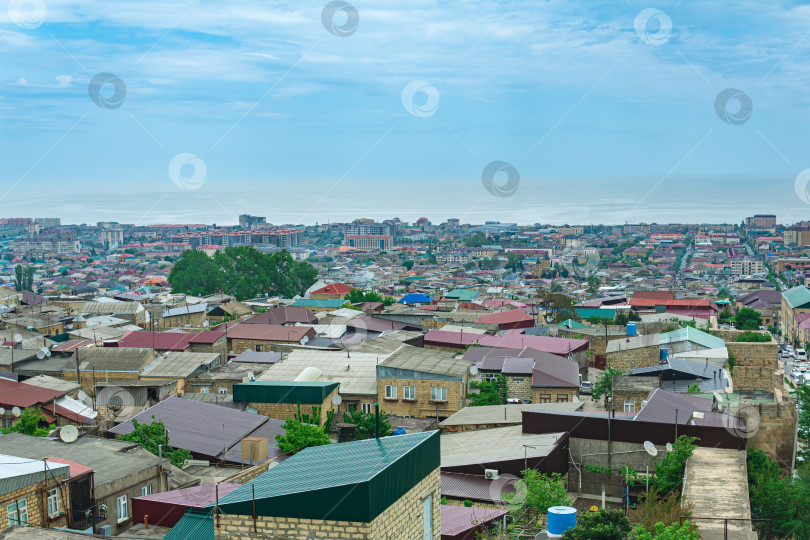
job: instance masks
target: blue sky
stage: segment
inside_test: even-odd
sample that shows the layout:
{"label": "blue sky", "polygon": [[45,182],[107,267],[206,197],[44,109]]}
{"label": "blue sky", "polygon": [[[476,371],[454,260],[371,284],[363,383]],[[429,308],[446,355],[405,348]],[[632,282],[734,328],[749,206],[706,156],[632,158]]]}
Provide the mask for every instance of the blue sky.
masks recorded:
{"label": "blue sky", "polygon": [[[299,223],[367,217],[499,219],[519,222],[736,221],[753,212],[776,212],[786,223],[807,218],[808,207],[794,192],[794,178],[809,167],[810,7],[796,2],[555,2],[354,2],[336,15],[335,24],[343,25],[346,11],[355,11],[359,22],[351,36],[334,36],[321,24],[325,2],[133,2],[13,0],[0,14],[0,39],[4,68],[0,73],[0,195],[7,215],[61,215],[68,223],[114,219],[124,222],[184,221],[233,223],[242,212],[265,214],[272,223]],[[513,197],[496,198],[482,186],[481,171],[493,160],[509,162],[520,172],[520,186]],[[101,108],[87,95],[89,82],[99,73],[112,73],[127,85],[124,103],[114,108]],[[726,88],[738,88],[754,104],[749,118],[739,125],[724,122],[715,110],[715,97]],[[191,186],[171,179],[168,165],[180,153],[194,154],[205,167],[205,178]],[[659,13],[637,32],[636,18],[649,8]],[[403,91],[413,80],[427,91],[403,98]],[[102,101],[112,95],[113,85],[101,85]],[[196,170],[187,163],[181,174],[188,179]]]}

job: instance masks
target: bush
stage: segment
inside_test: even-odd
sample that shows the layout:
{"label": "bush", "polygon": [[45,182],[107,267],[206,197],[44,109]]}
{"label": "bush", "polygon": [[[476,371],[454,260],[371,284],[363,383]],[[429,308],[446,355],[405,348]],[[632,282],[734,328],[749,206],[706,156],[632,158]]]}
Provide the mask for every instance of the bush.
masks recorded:
{"label": "bush", "polygon": [[627,536],[631,529],[630,521],[621,510],[601,510],[596,512],[585,512],[578,517],[576,528],[567,530],[562,536],[562,540],[626,540]]}
{"label": "bush", "polygon": [[744,332],[735,339],[736,342],[752,342],[757,343],[766,342],[770,342],[772,339],[770,335],[766,333],[762,333],[750,331]]}
{"label": "bush", "polygon": [[327,445],[331,442],[328,436],[321,427],[303,423],[299,420],[292,418],[288,418],[282,426],[285,430],[284,434],[279,433],[275,436],[277,443],[277,447],[281,449],[284,453],[294,454],[308,447]]}
{"label": "bush", "polygon": [[674,442],[672,451],[667,453],[659,460],[655,463],[654,467],[655,479],[653,483],[653,489],[659,496],[666,496],[681,489],[685,472],[686,462],[693,452],[696,447],[693,443],[698,439],[694,437],[690,437],[682,435]]}
{"label": "bush", "polygon": [[646,531],[652,533],[656,531],[656,524],[662,524],[667,525],[680,523],[691,517],[692,504],[683,502],[678,493],[674,492],[664,497],[660,497],[655,491],[651,491],[641,498],[637,507],[631,514],[632,520],[637,526]]}
{"label": "bush", "polygon": [[687,520],[682,524],[674,523],[669,525],[665,525],[661,523],[655,524],[655,531],[651,533],[638,526],[629,537],[629,540],[700,540],[700,533]]}

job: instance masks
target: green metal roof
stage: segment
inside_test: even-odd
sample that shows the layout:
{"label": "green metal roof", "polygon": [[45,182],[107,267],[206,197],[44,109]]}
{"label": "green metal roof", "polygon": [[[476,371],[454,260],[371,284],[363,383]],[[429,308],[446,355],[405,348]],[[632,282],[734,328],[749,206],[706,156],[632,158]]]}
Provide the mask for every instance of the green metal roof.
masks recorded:
{"label": "green metal roof", "polygon": [[215,540],[215,523],[212,509],[188,509],[185,514],[174,526],[164,538],[164,540]]}
{"label": "green metal roof", "polygon": [[615,317],[617,310],[612,308],[575,308],[575,310],[579,316],[585,319],[595,316],[611,319]]}
{"label": "green metal roof", "polygon": [[478,291],[474,289],[469,289],[459,288],[447,292],[443,296],[448,299],[454,299],[465,302],[471,301],[478,297]]}
{"label": "green metal roof", "polygon": [[783,297],[791,308],[804,307],[808,304],[810,304],[810,290],[803,285],[794,287],[782,293]]}
{"label": "green metal roof", "polygon": [[588,328],[588,326],[572,319],[567,320],[560,323],[560,326],[564,326],[570,329],[577,329]]}
{"label": "green metal roof", "polygon": [[340,384],[335,382],[305,382],[283,381],[266,381],[262,380],[233,384],[233,401],[238,402],[271,403],[284,403],[321,404]]}
{"label": "green metal roof", "polygon": [[257,515],[264,516],[347,521],[370,522],[433,471],[440,467],[440,431],[433,431],[307,448],[220,499],[219,505],[222,512],[234,515],[252,515],[252,490],[255,485],[255,502]]}
{"label": "green metal roof", "polygon": [[684,341],[689,341],[710,349],[726,347],[723,339],[717,337],[692,327],[686,327],[680,329],[665,333],[660,334],[659,339],[659,345]]}

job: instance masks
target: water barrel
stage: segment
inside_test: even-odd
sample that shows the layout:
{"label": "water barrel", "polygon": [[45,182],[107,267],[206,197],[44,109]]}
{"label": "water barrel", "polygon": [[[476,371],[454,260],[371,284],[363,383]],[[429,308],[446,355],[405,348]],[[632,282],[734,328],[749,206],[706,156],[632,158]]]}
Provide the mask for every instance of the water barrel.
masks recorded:
{"label": "water barrel", "polygon": [[636,322],[628,322],[627,324],[626,331],[626,335],[629,336],[636,336],[637,324]]}
{"label": "water barrel", "polygon": [[575,508],[566,506],[557,506],[548,508],[548,531],[549,535],[561,535],[567,530],[576,526],[576,521],[577,511]]}
{"label": "water barrel", "polygon": [[668,359],[668,348],[660,348],[659,351],[659,359],[660,363],[666,363]]}

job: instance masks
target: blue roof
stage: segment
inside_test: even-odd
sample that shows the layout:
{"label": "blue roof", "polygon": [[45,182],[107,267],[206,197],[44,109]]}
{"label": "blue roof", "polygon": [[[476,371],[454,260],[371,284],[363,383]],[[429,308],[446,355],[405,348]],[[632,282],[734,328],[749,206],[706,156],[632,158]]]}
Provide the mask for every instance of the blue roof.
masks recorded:
{"label": "blue roof", "polygon": [[333,299],[315,300],[317,299],[298,299],[291,305],[294,307],[305,307],[328,308],[332,308],[336,309],[339,308],[348,302],[347,300]]}
{"label": "blue roof", "polygon": [[585,319],[595,316],[606,318],[615,318],[617,310],[614,308],[584,308],[574,307],[575,310],[579,316]]}
{"label": "blue roof", "polygon": [[406,303],[404,304],[413,303],[431,303],[433,299],[429,296],[424,294],[414,293],[406,294],[406,295],[397,302],[400,303]]}

